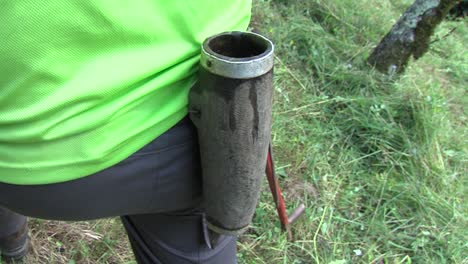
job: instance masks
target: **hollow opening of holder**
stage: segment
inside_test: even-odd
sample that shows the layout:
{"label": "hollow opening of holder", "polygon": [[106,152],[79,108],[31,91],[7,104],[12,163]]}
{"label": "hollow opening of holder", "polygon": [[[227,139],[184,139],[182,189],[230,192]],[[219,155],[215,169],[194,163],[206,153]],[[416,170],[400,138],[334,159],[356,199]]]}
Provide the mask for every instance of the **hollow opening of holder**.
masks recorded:
{"label": "hollow opening of holder", "polygon": [[243,32],[234,32],[230,34],[225,34],[219,35],[214,38],[210,39],[207,44],[208,47],[212,52],[225,57],[238,58],[247,58],[256,57],[268,52],[271,48],[268,41],[263,38],[256,35]]}

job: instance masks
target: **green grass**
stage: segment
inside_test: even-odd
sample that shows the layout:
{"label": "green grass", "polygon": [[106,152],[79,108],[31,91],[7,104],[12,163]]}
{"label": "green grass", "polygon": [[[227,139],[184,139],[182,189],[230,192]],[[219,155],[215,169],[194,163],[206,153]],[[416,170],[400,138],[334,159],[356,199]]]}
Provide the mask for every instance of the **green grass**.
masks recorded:
{"label": "green grass", "polygon": [[[452,34],[434,43],[429,52],[420,60],[411,62],[405,74],[398,76],[384,76],[370,69],[365,62],[368,55],[412,1],[406,0],[381,1],[377,0],[263,0],[254,2],[253,30],[262,32],[276,43],[274,124],[273,131],[274,147],[278,172],[289,210],[304,202],[308,210],[293,227],[295,241],[288,241],[285,234],[281,232],[271,196],[265,185],[251,230],[239,240],[239,263],[323,263],[327,264],[368,263],[468,263],[468,229],[466,200],[467,172],[467,119],[468,55],[465,48],[468,44],[468,22],[445,22],[438,28],[435,38],[443,36],[453,28],[458,27]],[[117,220],[104,220],[88,223],[61,223],[33,220],[34,251],[28,263],[134,263],[122,228]]]}

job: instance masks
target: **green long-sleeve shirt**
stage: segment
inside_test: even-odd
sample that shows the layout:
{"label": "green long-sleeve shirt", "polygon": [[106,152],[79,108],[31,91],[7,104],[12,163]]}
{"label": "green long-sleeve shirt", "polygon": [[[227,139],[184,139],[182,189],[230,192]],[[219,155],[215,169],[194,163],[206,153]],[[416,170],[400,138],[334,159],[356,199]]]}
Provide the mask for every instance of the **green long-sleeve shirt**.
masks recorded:
{"label": "green long-sleeve shirt", "polygon": [[16,184],[42,184],[62,182],[86,176],[118,163],[167,130],[187,114],[188,91],[195,79],[201,43],[209,35],[230,30],[246,30],[250,17],[251,0],[216,1],[212,0],[16,0],[0,0],[0,182]]}

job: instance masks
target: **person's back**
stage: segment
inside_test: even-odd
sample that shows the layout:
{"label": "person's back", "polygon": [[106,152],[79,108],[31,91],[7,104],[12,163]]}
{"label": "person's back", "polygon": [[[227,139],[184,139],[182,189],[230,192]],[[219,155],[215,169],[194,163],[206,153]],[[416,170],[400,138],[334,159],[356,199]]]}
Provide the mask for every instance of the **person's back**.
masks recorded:
{"label": "person's back", "polygon": [[8,239],[24,231],[24,218],[10,210],[34,217],[63,220],[82,220],[121,215],[139,263],[191,263],[197,259],[206,263],[235,263],[235,238],[220,238],[222,246],[212,251],[199,243],[200,236],[206,236],[206,230],[199,231],[203,211],[199,204],[201,194],[198,151],[195,130],[187,117],[188,92],[195,82],[201,43],[207,36],[224,31],[247,29],[250,17],[251,1],[175,0],[92,0],[84,1],[62,0],[36,1],[30,0],[0,1],[0,250],[4,256],[13,256],[21,249],[8,247]]}
{"label": "person's back", "polygon": [[60,182],[85,176],[117,163],[160,135],[187,114],[187,94],[194,81],[202,41],[209,35],[227,30],[244,30],[249,20],[250,1],[186,1],[176,0],[172,1],[154,0],[116,1],[112,0],[84,1],[55,0],[45,1],[15,0],[11,1],[0,1],[0,182],[19,184],[40,184]]}

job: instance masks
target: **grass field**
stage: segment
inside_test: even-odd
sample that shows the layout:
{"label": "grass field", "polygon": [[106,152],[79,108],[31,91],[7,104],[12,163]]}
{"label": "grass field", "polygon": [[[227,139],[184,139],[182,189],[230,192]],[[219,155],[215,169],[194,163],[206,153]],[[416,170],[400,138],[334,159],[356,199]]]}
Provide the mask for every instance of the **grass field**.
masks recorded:
{"label": "grass field", "polygon": [[[408,0],[329,0],[256,0],[254,6],[254,15],[251,28],[271,38],[276,44],[274,124],[273,135],[277,166],[286,200],[290,209],[304,202],[307,212],[293,227],[295,241],[289,241],[280,229],[271,195],[265,186],[251,230],[239,240],[239,262],[247,264],[312,263],[336,264],[355,263],[468,263],[468,229],[466,200],[467,196],[467,123],[468,52],[468,22],[445,22],[438,28],[429,52],[420,60],[411,62],[405,74],[398,76],[384,76],[367,67],[365,60],[375,46],[412,2]],[[33,251],[27,263],[135,263],[121,225],[117,219],[92,222],[70,223],[32,220]],[[456,27],[452,34],[446,34]]]}

